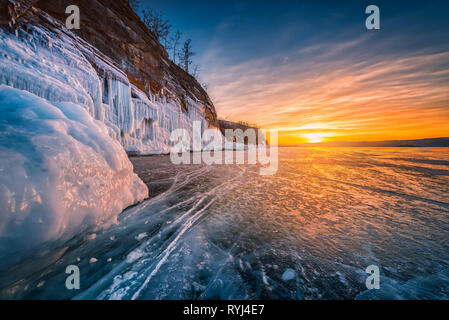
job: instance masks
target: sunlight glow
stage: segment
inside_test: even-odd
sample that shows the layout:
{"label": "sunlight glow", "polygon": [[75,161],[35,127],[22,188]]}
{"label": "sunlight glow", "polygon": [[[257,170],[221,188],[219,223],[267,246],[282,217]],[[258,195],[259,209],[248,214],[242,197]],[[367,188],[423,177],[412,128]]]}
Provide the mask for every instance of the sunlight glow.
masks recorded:
{"label": "sunlight glow", "polygon": [[218,102],[216,106],[219,114],[233,114],[230,120],[252,122],[256,119],[259,126],[268,129],[275,128],[279,130],[279,145],[285,145],[339,141],[369,141],[402,140],[444,137],[449,136],[449,89],[449,49],[438,53],[426,52],[414,52],[401,59],[394,55],[379,58],[375,55],[367,57],[358,51],[368,39],[363,37],[354,41],[340,44],[338,49],[324,42],[317,47],[312,47],[293,55],[283,65],[278,65],[276,57],[270,57],[260,60],[249,61],[231,68],[217,70],[208,76],[207,81],[214,83],[210,93]]}
{"label": "sunlight glow", "polygon": [[310,143],[320,143],[324,141],[324,137],[328,136],[327,135],[323,133],[311,133],[307,134],[302,134],[303,137]]}

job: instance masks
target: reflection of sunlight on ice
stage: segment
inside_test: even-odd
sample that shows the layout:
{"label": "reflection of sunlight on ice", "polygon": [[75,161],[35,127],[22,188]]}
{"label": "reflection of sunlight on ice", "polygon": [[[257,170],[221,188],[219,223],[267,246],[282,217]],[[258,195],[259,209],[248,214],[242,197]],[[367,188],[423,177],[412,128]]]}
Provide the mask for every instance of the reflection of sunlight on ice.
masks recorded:
{"label": "reflection of sunlight on ice", "polygon": [[327,137],[327,135],[322,133],[310,133],[308,134],[302,134],[303,137],[306,138],[309,143],[319,143],[324,141],[324,137]]}
{"label": "reflection of sunlight on ice", "polygon": [[[85,280],[87,290],[79,294],[76,298],[125,299],[306,299],[402,298],[449,298],[449,279],[446,271],[449,254],[447,248],[449,176],[449,153],[445,150],[372,149],[280,148],[279,171],[274,176],[260,176],[256,166],[188,166],[180,168],[165,163],[163,158],[137,158],[132,160],[138,172],[144,168],[160,175],[165,172],[160,181],[172,181],[166,190],[150,200],[123,213],[118,224],[101,233],[81,247],[69,251],[63,258],[69,262],[81,256],[80,269],[87,268],[92,276]],[[380,265],[385,285],[374,297],[365,291],[366,267],[372,264]],[[57,279],[48,278],[44,288],[51,288]],[[99,260],[95,264],[83,265],[93,255]],[[149,182],[156,183],[152,175]]]}
{"label": "reflection of sunlight on ice", "polygon": [[[444,197],[447,193],[447,167],[436,167],[428,163],[423,166],[394,159],[402,154],[390,154],[384,150],[340,149],[305,149],[285,148],[281,153],[279,173],[271,177],[261,177],[254,168],[245,172],[235,190],[222,184],[221,178],[212,182],[222,187],[208,188],[205,194],[189,205],[190,210],[182,211],[175,220],[183,239],[171,238],[162,264],[154,265],[160,259],[137,261],[148,261],[150,268],[134,279],[136,288],[126,293],[138,298],[196,298],[213,299],[277,297],[282,298],[353,298],[363,291],[364,267],[381,260],[385,271],[392,277],[403,277],[419,271],[414,266],[418,257],[426,257],[437,267],[447,253],[437,244],[448,222]],[[200,212],[202,218],[198,225],[185,225]],[[217,199],[206,211],[200,211],[209,201],[209,196]],[[116,294],[112,286],[108,291],[111,298]],[[142,286],[141,282],[149,275],[151,280]],[[207,173],[218,172],[223,168],[217,167]],[[208,183],[202,177],[200,184]],[[415,151],[414,158],[420,157]]]}

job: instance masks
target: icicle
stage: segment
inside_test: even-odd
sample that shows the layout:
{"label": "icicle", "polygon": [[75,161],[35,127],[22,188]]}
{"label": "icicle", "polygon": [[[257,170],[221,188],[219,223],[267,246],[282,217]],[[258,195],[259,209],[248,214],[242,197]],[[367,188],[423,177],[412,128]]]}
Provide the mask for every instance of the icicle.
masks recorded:
{"label": "icicle", "polygon": [[[59,38],[44,29],[30,26],[33,35],[31,41],[27,41],[29,33],[16,28],[16,37],[0,31],[0,46],[5,53],[0,58],[0,84],[4,84],[27,91],[53,102],[74,102],[84,107],[94,119],[104,122],[108,127],[109,135],[120,142],[126,150],[143,154],[169,152],[169,140],[171,132],[175,129],[185,129],[191,132],[193,121],[198,120],[203,121],[202,130],[208,127],[204,112],[198,102],[186,98],[187,112],[175,101],[160,93],[156,94],[151,92],[147,95],[127,82],[126,75],[98,58],[95,69],[84,56],[96,57],[89,47],[80,47],[80,43],[75,44],[71,38]],[[103,68],[104,79],[100,79],[97,73],[98,68]]]}

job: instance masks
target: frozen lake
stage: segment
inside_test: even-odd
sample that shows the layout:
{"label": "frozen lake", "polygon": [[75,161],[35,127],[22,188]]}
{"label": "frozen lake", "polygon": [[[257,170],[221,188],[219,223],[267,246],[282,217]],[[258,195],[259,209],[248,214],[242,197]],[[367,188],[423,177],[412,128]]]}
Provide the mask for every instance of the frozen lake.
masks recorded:
{"label": "frozen lake", "polygon": [[[280,148],[279,169],[275,176],[259,176],[259,167],[250,165],[172,165],[168,156],[135,157],[131,159],[138,174],[150,188],[151,199],[122,212],[118,223],[103,231],[80,235],[56,251],[36,253],[36,257],[10,270],[2,270],[0,278],[0,293],[2,297],[18,298],[91,299],[366,299],[376,298],[393,299],[449,299],[449,150],[426,148]],[[65,268],[71,264],[79,266],[81,274],[81,290],[65,289]],[[366,268],[370,265],[378,265],[381,271],[380,289],[368,291],[365,286]]]}

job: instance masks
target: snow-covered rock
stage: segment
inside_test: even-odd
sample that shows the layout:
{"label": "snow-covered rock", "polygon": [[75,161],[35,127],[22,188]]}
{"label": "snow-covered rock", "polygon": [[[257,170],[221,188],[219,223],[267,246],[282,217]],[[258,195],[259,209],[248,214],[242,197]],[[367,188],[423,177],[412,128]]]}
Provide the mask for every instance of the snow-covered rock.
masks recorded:
{"label": "snow-covered rock", "polygon": [[50,246],[68,239],[85,230],[103,226],[114,222],[116,217],[127,207],[141,201],[148,196],[148,189],[133,171],[133,167],[119,142],[108,136],[108,128],[101,122],[92,118],[84,107],[72,102],[50,102],[31,93],[0,84],[0,260],[0,267],[19,261],[28,250],[43,244]]}

